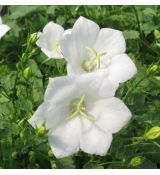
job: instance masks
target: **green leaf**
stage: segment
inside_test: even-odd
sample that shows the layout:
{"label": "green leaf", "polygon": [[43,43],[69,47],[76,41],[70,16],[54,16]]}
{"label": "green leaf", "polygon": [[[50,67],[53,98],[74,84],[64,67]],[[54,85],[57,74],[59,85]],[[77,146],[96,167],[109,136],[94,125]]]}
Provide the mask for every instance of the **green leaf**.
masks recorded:
{"label": "green leaf", "polygon": [[32,12],[36,10],[37,10],[38,6],[12,6],[11,9],[11,13],[13,14],[10,15],[10,19],[17,19],[23,17]]}
{"label": "green leaf", "polygon": [[59,160],[62,165],[63,165],[65,169],[74,169],[75,167],[74,162],[72,158],[73,157],[66,157],[68,158],[63,158]]}
{"label": "green leaf", "polygon": [[139,32],[137,31],[131,30],[129,31],[125,31],[123,32],[125,39],[139,39]]}
{"label": "green leaf", "polygon": [[89,162],[87,163],[82,167],[85,169],[103,169],[105,168],[101,165],[97,163],[93,163]]}

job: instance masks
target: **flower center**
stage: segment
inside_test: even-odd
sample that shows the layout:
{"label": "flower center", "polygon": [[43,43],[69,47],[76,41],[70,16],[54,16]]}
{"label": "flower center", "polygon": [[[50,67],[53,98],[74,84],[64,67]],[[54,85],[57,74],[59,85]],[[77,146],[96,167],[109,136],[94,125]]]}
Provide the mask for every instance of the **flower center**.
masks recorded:
{"label": "flower center", "polygon": [[91,72],[96,69],[100,69],[101,60],[100,60],[102,56],[106,55],[107,54],[106,52],[98,53],[97,52],[95,49],[90,47],[86,46],[86,50],[87,49],[92,53],[93,57],[88,57],[83,61],[81,67],[82,65],[83,70],[85,70],[87,72]]}
{"label": "flower center", "polygon": [[85,103],[84,99],[85,101],[85,97],[84,95],[80,98],[76,98],[72,100],[69,107],[70,107],[70,114],[67,118],[67,119],[71,119],[77,116],[78,115],[80,115],[88,120],[92,121],[93,120],[91,116],[90,118],[90,116],[86,114],[86,108]]}
{"label": "flower center", "polygon": [[63,53],[61,51],[60,45],[60,42],[58,40],[53,46],[52,51],[57,53],[59,54]]}

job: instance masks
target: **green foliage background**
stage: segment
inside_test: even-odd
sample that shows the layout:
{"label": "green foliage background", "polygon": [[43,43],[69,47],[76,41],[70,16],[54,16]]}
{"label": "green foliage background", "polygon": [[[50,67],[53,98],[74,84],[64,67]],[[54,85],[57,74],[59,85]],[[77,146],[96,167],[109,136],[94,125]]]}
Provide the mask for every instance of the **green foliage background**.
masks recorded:
{"label": "green foliage background", "polygon": [[[147,137],[146,133],[154,126],[160,126],[160,69],[159,65],[160,55],[160,6],[3,6],[0,12],[4,22],[12,28],[0,41],[0,168],[160,168],[160,136],[160,131],[156,130],[156,134],[151,132],[151,137]],[[41,31],[46,24],[51,20],[62,25],[66,29],[72,27],[75,21],[80,16],[84,16],[98,23],[101,27],[108,27],[117,29],[123,31],[127,44],[127,52],[135,63],[138,69],[137,75],[133,78],[119,87],[116,96],[123,99],[134,115],[131,120],[123,130],[114,136],[113,142],[109,151],[105,157],[90,155],[80,152],[68,158],[62,159],[56,159],[50,150],[46,137],[42,135],[31,127],[27,121],[43,100],[43,95],[47,85],[49,77],[66,75],[66,62],[63,60],[58,60],[48,59],[30,39],[30,34],[36,32]]]}

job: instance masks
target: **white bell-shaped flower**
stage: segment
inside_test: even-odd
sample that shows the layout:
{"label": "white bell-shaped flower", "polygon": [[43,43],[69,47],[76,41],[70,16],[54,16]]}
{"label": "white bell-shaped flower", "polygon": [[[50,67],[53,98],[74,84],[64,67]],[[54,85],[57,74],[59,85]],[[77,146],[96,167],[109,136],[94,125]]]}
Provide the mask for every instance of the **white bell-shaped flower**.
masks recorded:
{"label": "white bell-shaped flower", "polygon": [[28,122],[34,127],[41,127],[44,123],[47,130],[49,130],[48,135],[49,139],[49,143],[54,154],[58,158],[69,156],[75,153],[81,149],[85,152],[90,154],[94,154],[104,156],[107,152],[111,144],[112,140],[112,134],[117,132],[128,122],[131,117],[131,113],[125,104],[119,99],[113,96],[115,92],[114,88],[108,79],[108,85],[105,81],[105,89],[108,93],[105,93],[105,99],[101,97],[103,93],[101,92],[103,84],[103,80],[102,78],[104,73],[105,72],[101,71],[96,73],[98,78],[95,83],[90,75],[81,75],[77,77],[73,76],[60,77],[56,78],[50,78],[48,86],[46,90],[44,98],[44,102],[40,105],[34,114]]}
{"label": "white bell-shaped flower", "polygon": [[64,31],[63,27],[58,24],[57,24],[53,22],[49,22],[43,29],[43,31],[37,33],[38,39],[36,43],[41,49],[45,54],[47,56],[50,58],[63,58],[63,57],[60,46],[61,37],[69,32],[69,30]]}
{"label": "white bell-shaped flower", "polygon": [[10,27],[8,25],[2,24],[2,18],[0,16],[0,38],[6,34],[10,29]]}
{"label": "white bell-shaped flower", "polygon": [[61,44],[61,48],[64,58],[68,61],[67,69],[68,75],[77,74],[89,73],[94,72],[101,69],[105,69],[108,73],[109,78],[112,82],[117,89],[119,84],[128,80],[137,72],[135,65],[133,62],[125,52],[126,50],[126,45],[124,37],[121,31],[109,28],[104,28],[100,29],[98,25],[94,22],[90,20],[83,17],[79,17],[75,23],[70,34],[66,35],[62,40]]}

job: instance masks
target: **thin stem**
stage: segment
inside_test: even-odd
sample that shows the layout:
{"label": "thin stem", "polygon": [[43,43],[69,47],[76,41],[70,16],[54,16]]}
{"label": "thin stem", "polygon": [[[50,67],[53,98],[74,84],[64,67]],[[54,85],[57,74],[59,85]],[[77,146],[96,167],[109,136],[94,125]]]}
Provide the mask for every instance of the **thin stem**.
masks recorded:
{"label": "thin stem", "polygon": [[133,10],[134,10],[137,23],[139,32],[140,34],[140,38],[143,38],[143,33],[141,29],[140,22],[137,10],[135,6],[132,6]]}
{"label": "thin stem", "polygon": [[158,147],[159,148],[160,148],[160,144],[156,143],[158,142],[152,141],[152,143]]}

